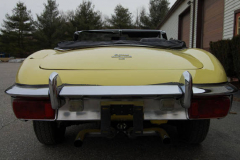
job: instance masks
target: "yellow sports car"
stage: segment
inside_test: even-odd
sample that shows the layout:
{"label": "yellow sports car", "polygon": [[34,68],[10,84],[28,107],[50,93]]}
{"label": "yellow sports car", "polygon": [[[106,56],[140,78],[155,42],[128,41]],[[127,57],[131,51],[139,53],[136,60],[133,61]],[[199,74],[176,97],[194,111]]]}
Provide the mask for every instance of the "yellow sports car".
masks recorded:
{"label": "yellow sports car", "polygon": [[222,118],[228,115],[232,102],[232,94],[236,91],[235,87],[228,83],[224,69],[218,60],[209,52],[199,49],[187,49],[184,41],[174,40],[167,40],[167,34],[160,30],[136,30],[127,29],[123,30],[91,30],[74,32],[74,41],[61,42],[54,50],[42,50],[32,54],[22,64],[17,74],[15,84],[6,90],[6,94],[12,96],[12,107],[17,118],[23,120],[33,120],[33,125],[36,136],[42,144],[55,144],[63,140],[65,132],[67,126],[91,122],[97,122],[100,126],[90,130],[81,130],[77,136],[74,145],[80,147],[85,136],[98,136],[113,137],[120,132],[132,137],[147,135],[159,135],[164,143],[170,143],[170,138],[162,125],[172,125],[176,126],[180,138],[187,143],[200,143],[206,138],[211,118]]}

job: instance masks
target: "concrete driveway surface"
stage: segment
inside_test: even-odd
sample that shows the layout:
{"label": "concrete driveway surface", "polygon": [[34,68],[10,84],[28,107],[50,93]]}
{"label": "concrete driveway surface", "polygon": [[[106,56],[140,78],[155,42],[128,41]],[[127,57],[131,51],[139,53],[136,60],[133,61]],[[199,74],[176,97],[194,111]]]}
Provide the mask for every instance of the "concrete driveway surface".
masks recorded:
{"label": "concrete driveway surface", "polygon": [[211,124],[208,136],[204,142],[200,145],[189,145],[178,141],[176,129],[172,128],[169,129],[169,134],[171,137],[173,142],[169,145],[163,145],[161,142],[159,137],[144,137],[135,139],[131,139],[120,135],[113,139],[97,138],[85,138],[82,148],[76,148],[72,145],[76,135],[81,129],[94,127],[92,124],[77,126],[72,126],[67,128],[65,141],[59,145],[53,146],[43,146],[35,137],[31,121],[25,122],[16,119],[10,105],[10,97],[3,93],[5,89],[14,83],[15,76],[20,65],[19,63],[0,63],[0,120],[1,124],[0,133],[0,159],[88,159],[110,159],[108,160],[117,159],[197,159],[240,159],[240,102],[234,101],[232,109],[233,114],[229,114],[226,118],[218,120],[217,119],[211,120]]}

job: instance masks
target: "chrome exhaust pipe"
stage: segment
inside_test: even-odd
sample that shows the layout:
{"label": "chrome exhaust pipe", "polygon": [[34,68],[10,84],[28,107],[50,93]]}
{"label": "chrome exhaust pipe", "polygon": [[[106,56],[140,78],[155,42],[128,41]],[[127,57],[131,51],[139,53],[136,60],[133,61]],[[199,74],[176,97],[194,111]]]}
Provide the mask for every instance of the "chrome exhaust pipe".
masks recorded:
{"label": "chrome exhaust pipe", "polygon": [[171,140],[169,136],[168,135],[164,135],[163,138],[161,135],[162,143],[165,144],[170,144],[171,142]]}
{"label": "chrome exhaust pipe", "polygon": [[171,142],[171,140],[169,136],[165,130],[161,128],[146,128],[148,129],[144,129],[143,135],[145,131],[146,132],[154,131],[155,133],[156,134],[160,136],[163,144],[170,144]]}
{"label": "chrome exhaust pipe", "polygon": [[75,139],[74,144],[75,147],[82,147],[83,141],[79,138],[80,139]]}
{"label": "chrome exhaust pipe", "polygon": [[101,134],[100,130],[98,129],[83,129],[85,130],[81,130],[76,137],[74,142],[74,146],[77,147],[81,147],[83,145],[83,141],[86,135],[93,136],[98,136],[98,138]]}
{"label": "chrome exhaust pipe", "polygon": [[164,144],[170,144],[171,142],[171,140],[169,136],[165,130],[161,128],[156,128],[157,130],[156,131],[159,135],[161,137],[163,145]]}
{"label": "chrome exhaust pipe", "polygon": [[81,147],[83,143],[83,141],[87,132],[85,130],[81,130],[83,131],[80,131],[75,139],[74,144],[75,147]]}

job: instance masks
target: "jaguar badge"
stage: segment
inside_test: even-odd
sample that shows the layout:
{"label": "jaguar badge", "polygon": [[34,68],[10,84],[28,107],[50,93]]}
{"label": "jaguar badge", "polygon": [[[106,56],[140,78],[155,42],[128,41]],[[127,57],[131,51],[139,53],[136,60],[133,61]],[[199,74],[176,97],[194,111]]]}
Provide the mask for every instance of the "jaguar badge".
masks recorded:
{"label": "jaguar badge", "polygon": [[130,54],[114,54],[116,55],[112,56],[112,58],[118,58],[120,60],[125,60],[125,58],[131,58],[133,57],[128,55]]}

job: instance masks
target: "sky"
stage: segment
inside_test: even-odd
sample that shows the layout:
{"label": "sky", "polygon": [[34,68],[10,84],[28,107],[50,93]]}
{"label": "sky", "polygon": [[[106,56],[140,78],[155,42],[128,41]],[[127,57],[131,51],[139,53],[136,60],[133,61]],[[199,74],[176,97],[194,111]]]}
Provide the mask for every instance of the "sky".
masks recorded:
{"label": "sky", "polygon": [[[137,14],[137,9],[144,7],[148,10],[149,2],[149,0],[90,0],[95,6],[95,10],[99,10],[102,14],[103,17],[107,16],[109,17],[114,13],[114,9],[116,5],[120,4],[124,7],[128,7],[133,16]],[[32,15],[35,20],[36,18],[36,14],[41,14],[44,8],[43,3],[47,3],[47,0],[19,0],[22,2],[26,5],[28,10],[31,10]],[[6,14],[12,14],[12,10],[16,5],[16,3],[20,1],[18,0],[0,0],[0,24],[2,24]],[[56,0],[57,4],[59,4],[59,8],[58,6],[59,11],[62,11],[75,10],[83,0]],[[173,5],[176,0],[169,0],[170,4],[170,8]]]}

